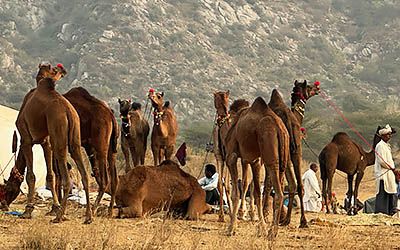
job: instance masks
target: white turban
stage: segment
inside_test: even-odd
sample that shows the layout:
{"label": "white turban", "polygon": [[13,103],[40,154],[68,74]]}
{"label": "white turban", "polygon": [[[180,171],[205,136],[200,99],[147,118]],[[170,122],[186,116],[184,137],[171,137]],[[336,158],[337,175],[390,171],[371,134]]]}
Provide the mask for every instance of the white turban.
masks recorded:
{"label": "white turban", "polygon": [[390,126],[389,125],[388,123],[386,126],[378,131],[379,135],[383,135],[387,134],[392,133],[392,130]]}

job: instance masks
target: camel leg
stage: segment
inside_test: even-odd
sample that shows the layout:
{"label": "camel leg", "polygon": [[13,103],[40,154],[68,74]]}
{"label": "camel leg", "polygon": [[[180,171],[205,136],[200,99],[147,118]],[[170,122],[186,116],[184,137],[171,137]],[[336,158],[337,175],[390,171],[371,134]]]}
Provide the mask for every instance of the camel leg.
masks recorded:
{"label": "camel leg", "polygon": [[354,215],[357,214],[358,211],[357,206],[357,202],[358,192],[359,186],[363,177],[364,173],[365,172],[359,171],[361,172],[358,172],[356,177],[354,190],[353,195],[353,213]]}
{"label": "camel leg", "polygon": [[347,199],[345,208],[347,212],[348,215],[351,215],[351,209],[353,205],[352,201],[353,191],[353,185],[354,175],[347,175],[348,186],[348,190],[346,194],[346,199]]}
{"label": "camel leg", "polygon": [[267,222],[268,220],[269,210],[270,210],[269,206],[269,202],[271,194],[272,187],[270,178],[270,174],[268,169],[265,169],[264,189],[263,192],[263,214],[266,219]]}
{"label": "camel leg", "polygon": [[279,171],[279,166],[280,165],[276,164],[274,165],[266,166],[269,168],[270,172],[271,182],[275,192],[274,200],[273,221],[273,225],[268,234],[269,238],[275,238],[277,234],[279,221],[280,217],[280,211],[282,207],[283,199],[283,192],[281,187],[281,183]]}
{"label": "camel leg", "polygon": [[104,194],[108,184],[108,171],[109,165],[108,167],[107,151],[100,151],[102,152],[97,151],[96,158],[97,164],[95,164],[99,166],[99,178],[97,179],[98,189],[98,194],[94,203],[93,208],[93,215],[96,215],[97,209]]}
{"label": "camel leg", "polygon": [[[297,194],[299,198],[300,202],[301,215],[300,220],[300,228],[306,228],[307,226],[307,220],[305,216],[305,212],[303,200],[304,194],[304,188],[302,180],[301,167],[302,155],[301,148],[302,147],[298,148],[298,152],[291,154],[291,161],[292,161],[297,183]],[[289,190],[290,188],[290,183],[289,185]]]}
{"label": "camel leg", "polygon": [[62,186],[63,196],[61,200],[61,210],[57,211],[56,218],[51,222],[57,223],[61,222],[66,219],[64,215],[65,215],[66,208],[68,195],[70,191],[70,177],[68,173],[67,165],[66,152],[66,148],[57,149],[57,145],[55,145],[54,150],[54,156],[56,160],[56,163],[62,179]]}
{"label": "camel leg", "polygon": [[21,147],[22,151],[24,154],[27,166],[26,180],[28,185],[28,191],[27,204],[24,212],[21,216],[21,218],[28,219],[32,218],[32,212],[34,208],[33,199],[34,201],[35,185],[35,176],[33,170],[33,159],[32,144],[26,143],[22,143]]}
{"label": "camel leg", "polygon": [[225,176],[222,185],[223,183],[223,188],[224,188],[227,200],[228,210],[229,208],[229,213],[232,213],[232,209],[233,205],[231,193],[231,181],[229,169],[227,168],[225,173],[224,176]]}
{"label": "camel leg", "polygon": [[158,166],[160,159],[159,160],[160,156],[160,147],[156,146],[153,146],[152,144],[152,149],[154,164],[154,166]]}
{"label": "camel leg", "polygon": [[116,166],[116,154],[112,152],[112,149],[109,149],[108,157],[109,165],[109,174],[111,179],[110,184],[111,182],[111,198],[108,211],[108,215],[111,216],[112,216],[112,212],[114,204],[115,204],[116,192],[118,184],[118,178]]}
{"label": "camel leg", "polygon": [[224,213],[223,204],[224,202],[223,197],[224,191],[223,187],[224,173],[224,163],[221,156],[219,155],[215,155],[216,157],[217,169],[219,173],[219,176],[217,188],[220,195],[219,203],[220,205],[219,216],[218,221],[220,222],[224,222]]}
{"label": "camel leg", "polygon": [[259,233],[260,235],[264,235],[266,231],[266,224],[265,219],[263,214],[263,210],[261,189],[261,185],[260,175],[261,165],[259,159],[256,160],[256,161],[251,164],[251,168],[253,176],[254,190],[254,194],[255,202],[258,212],[260,229]]}
{"label": "camel leg", "polygon": [[[118,217],[121,218],[142,218],[144,214],[143,212],[143,208],[141,202],[138,202],[133,205],[132,205],[128,207],[124,207],[120,208],[120,209]],[[131,203],[133,204],[135,203]]]}
{"label": "camel leg", "polygon": [[86,217],[84,223],[89,225],[92,221],[92,214],[90,205],[89,192],[89,180],[87,172],[84,165],[81,153],[80,148],[79,146],[75,144],[76,145],[70,145],[70,150],[71,156],[75,162],[77,166],[81,176],[83,186],[85,191],[86,199]]}
{"label": "camel leg", "polygon": [[165,149],[165,159],[170,160],[172,158],[174,151],[174,147],[175,149],[174,145],[169,145],[171,146],[167,146]]}
{"label": "camel leg", "polygon": [[287,226],[285,225],[289,225],[291,220],[291,212],[293,207],[293,203],[295,194],[296,186],[295,176],[294,175],[292,166],[288,165],[286,169],[285,174],[288,183],[289,191],[289,201],[288,208],[286,216],[282,222],[281,224]]}
{"label": "camel leg", "polygon": [[332,202],[332,189],[333,179],[333,175],[329,174],[328,178],[327,187],[327,213],[329,213],[328,211],[328,207],[331,206],[331,209],[332,207],[333,211],[335,211],[334,206],[335,206]]}
{"label": "camel leg", "polygon": [[130,161],[129,143],[128,140],[123,136],[125,135],[121,135],[121,149],[123,153],[125,161],[125,173],[129,172],[130,168],[131,170]]}
{"label": "camel leg", "polygon": [[234,152],[232,155],[228,156],[227,162],[231,178],[232,178],[232,187],[233,205],[232,210],[230,214],[230,224],[228,228],[228,235],[234,235],[237,225],[237,216],[239,205],[239,199],[238,180],[238,176],[237,161],[238,157]]}
{"label": "camel leg", "polygon": [[248,190],[249,186],[248,173],[249,171],[248,164],[242,161],[242,191],[240,199],[241,201],[239,210],[238,215],[239,213],[239,219],[244,219],[245,215],[246,215],[247,209],[246,194]]}
{"label": "camel leg", "polygon": [[130,143],[129,148],[133,163],[133,167],[135,167],[139,165],[139,157],[140,157],[138,153],[138,151],[136,147],[136,145],[132,145],[135,143]]}
{"label": "camel leg", "polygon": [[50,142],[48,137],[41,145],[43,150],[46,163],[47,170],[46,179],[47,185],[49,186],[52,193],[53,200],[52,209],[45,215],[56,215],[58,209],[59,210],[60,209],[59,198],[59,187],[60,182],[59,182],[56,187],[56,182],[53,168],[52,163],[53,165],[53,154],[51,148]]}
{"label": "camel leg", "polygon": [[[249,187],[250,191],[249,210],[250,219],[251,221],[255,221],[255,203],[254,192],[255,188],[254,186],[254,182],[253,179],[250,183]],[[262,193],[261,195],[263,195]],[[264,218],[265,220],[265,217]]]}
{"label": "camel leg", "polygon": [[203,214],[211,210],[211,207],[207,204],[205,203],[205,199],[204,195],[200,195],[199,193],[193,193],[189,201],[187,213],[186,215],[187,219],[192,220],[198,220],[202,214]]}

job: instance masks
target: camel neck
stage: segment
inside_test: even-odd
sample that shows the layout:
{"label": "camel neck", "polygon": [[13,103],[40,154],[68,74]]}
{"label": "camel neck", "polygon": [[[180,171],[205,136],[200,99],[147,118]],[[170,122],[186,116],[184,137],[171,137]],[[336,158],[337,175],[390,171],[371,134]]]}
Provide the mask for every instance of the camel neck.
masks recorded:
{"label": "camel neck", "polygon": [[304,118],[305,112],[305,107],[306,101],[301,99],[299,99],[293,104],[291,108],[292,112],[293,112],[300,123],[301,125]]}
{"label": "camel neck", "polygon": [[37,86],[38,90],[55,90],[56,83],[57,82],[50,78],[45,78],[41,80],[37,83]]}

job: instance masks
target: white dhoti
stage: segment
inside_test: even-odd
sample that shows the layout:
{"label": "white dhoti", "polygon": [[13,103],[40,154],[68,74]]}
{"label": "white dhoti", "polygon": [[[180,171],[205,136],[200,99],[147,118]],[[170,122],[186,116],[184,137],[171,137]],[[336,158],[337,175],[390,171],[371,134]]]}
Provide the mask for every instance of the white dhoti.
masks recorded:
{"label": "white dhoti", "polygon": [[305,211],[318,212],[320,212],[322,208],[322,200],[321,191],[319,187],[319,184],[315,173],[312,169],[308,169],[304,174],[302,178],[303,179],[304,189],[304,193],[303,202]]}

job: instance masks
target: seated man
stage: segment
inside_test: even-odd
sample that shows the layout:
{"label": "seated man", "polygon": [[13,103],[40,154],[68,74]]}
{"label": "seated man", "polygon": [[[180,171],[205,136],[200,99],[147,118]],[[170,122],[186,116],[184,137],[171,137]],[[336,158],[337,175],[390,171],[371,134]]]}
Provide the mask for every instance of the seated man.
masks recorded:
{"label": "seated man", "polygon": [[316,175],[317,170],[318,172],[318,167],[316,163],[311,163],[310,165],[310,169],[305,172],[302,178],[304,187],[304,193],[303,202],[305,211],[318,212],[320,212],[322,208],[322,203],[321,192],[318,181]]}
{"label": "seated man", "polygon": [[206,203],[210,204],[211,205],[215,205],[219,203],[220,195],[217,189],[219,175],[216,171],[216,169],[215,165],[211,164],[207,164],[205,167],[205,177],[202,178],[198,180],[198,182],[202,188],[206,193]]}

